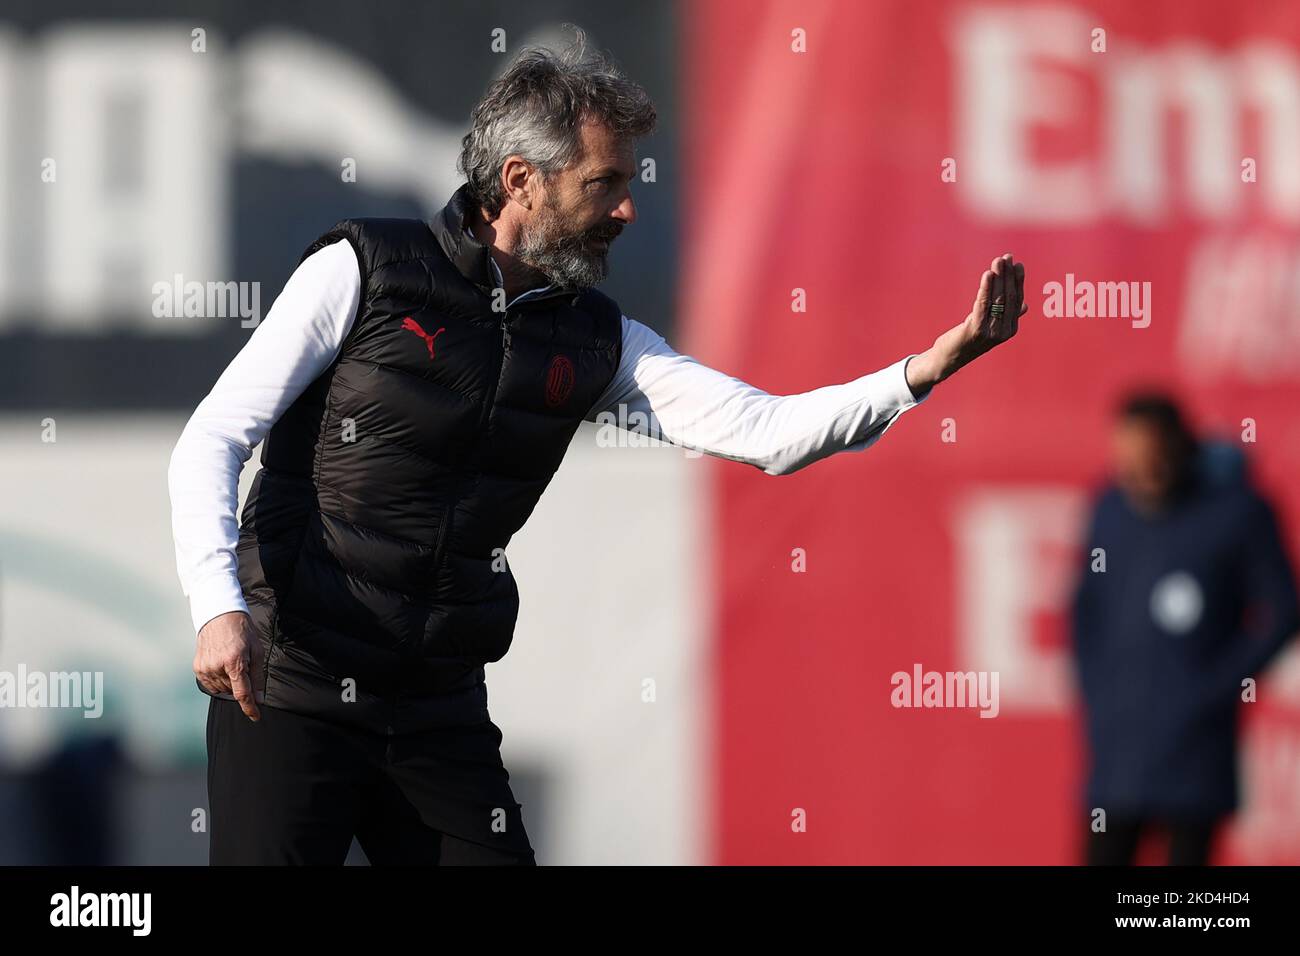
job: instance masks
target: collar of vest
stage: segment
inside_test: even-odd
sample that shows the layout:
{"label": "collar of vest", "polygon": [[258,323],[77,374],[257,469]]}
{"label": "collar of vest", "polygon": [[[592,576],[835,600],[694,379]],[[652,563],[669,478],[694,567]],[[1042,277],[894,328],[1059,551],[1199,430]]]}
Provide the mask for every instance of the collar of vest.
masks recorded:
{"label": "collar of vest", "polygon": [[[486,295],[491,296],[496,286],[491,264],[491,249],[466,232],[470,221],[469,217],[475,206],[467,182],[457,189],[441,212],[427,223],[448,259],[462,275]],[[527,301],[534,302],[566,295],[575,299],[580,294],[572,289],[554,288],[549,292],[530,297]]]}

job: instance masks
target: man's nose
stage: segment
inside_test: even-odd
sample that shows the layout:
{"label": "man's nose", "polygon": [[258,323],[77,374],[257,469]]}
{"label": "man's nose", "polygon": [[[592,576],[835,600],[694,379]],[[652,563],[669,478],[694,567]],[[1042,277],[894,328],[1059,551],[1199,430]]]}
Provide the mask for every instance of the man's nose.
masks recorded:
{"label": "man's nose", "polygon": [[615,209],[613,215],[617,219],[629,225],[635,222],[637,216],[634,200],[629,192]]}

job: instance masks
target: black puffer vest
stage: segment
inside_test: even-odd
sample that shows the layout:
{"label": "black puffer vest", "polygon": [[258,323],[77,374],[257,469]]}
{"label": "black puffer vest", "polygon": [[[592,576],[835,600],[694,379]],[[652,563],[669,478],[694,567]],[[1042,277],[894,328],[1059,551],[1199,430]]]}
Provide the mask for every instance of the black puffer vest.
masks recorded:
{"label": "black puffer vest", "polygon": [[479,721],[487,717],[483,664],[501,659],[511,642],[519,607],[518,590],[502,551],[532,512],[589,409],[611,380],[621,355],[621,311],[615,302],[595,290],[541,293],[494,312],[488,248],[465,235],[470,200],[463,186],[434,220],[343,220],[309,247],[302,258],[340,238],[352,243],[361,266],[362,294],[356,319],[335,362],[306,389],[269,431],[242,518],[237,557],[242,588],[266,653],[264,703],[390,733]]}

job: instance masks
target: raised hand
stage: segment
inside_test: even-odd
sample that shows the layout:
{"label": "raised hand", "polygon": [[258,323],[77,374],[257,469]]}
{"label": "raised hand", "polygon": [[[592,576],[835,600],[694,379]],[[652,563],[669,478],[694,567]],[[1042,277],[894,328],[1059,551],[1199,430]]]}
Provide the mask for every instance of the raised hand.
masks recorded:
{"label": "raised hand", "polygon": [[1019,319],[1029,309],[1024,303],[1024,267],[1008,253],[993,260],[989,269],[983,273],[970,313],[963,322],[939,336],[930,350],[916,356],[906,365],[906,376],[909,387],[919,396],[975,359],[1015,336],[1018,330]]}

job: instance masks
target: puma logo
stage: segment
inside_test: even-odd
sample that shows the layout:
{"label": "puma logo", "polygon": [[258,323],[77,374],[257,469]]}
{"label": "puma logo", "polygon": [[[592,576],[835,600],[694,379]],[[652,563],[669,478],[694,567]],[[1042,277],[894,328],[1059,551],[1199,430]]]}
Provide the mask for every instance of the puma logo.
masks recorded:
{"label": "puma logo", "polygon": [[414,332],[425,340],[428,349],[430,361],[435,357],[434,340],[438,334],[445,331],[445,327],[440,327],[431,335],[425,332],[421,326],[411,317],[407,316],[403,321],[402,328]]}

